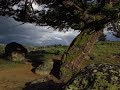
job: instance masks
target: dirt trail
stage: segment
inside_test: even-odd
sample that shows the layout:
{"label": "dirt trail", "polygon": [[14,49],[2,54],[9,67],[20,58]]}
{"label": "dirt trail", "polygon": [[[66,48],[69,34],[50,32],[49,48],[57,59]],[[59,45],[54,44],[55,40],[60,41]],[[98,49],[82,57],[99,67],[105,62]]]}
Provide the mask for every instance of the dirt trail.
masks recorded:
{"label": "dirt trail", "polygon": [[25,85],[26,83],[36,79],[40,78],[40,76],[35,74],[32,72],[31,73],[32,65],[30,64],[22,64],[18,65],[18,66],[14,68],[2,69],[0,71],[0,90],[22,90],[22,89]]}

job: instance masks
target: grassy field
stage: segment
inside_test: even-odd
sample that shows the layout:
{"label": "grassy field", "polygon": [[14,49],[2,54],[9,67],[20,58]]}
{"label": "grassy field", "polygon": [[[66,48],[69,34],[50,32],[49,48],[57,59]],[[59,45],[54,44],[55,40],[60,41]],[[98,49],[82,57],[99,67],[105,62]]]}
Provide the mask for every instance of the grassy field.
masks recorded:
{"label": "grassy field", "polygon": [[120,42],[100,42],[96,44],[93,50],[91,55],[91,59],[93,59],[93,61],[96,61],[100,63],[101,62],[107,63],[110,62],[112,64],[119,64],[120,62]]}
{"label": "grassy field", "polygon": [[[120,62],[120,42],[98,42],[94,45],[94,49],[93,47],[92,51],[90,55],[89,54],[90,60],[86,60],[85,64],[87,65],[89,64],[100,63],[104,63],[119,64]],[[27,48],[29,52],[27,56],[27,58],[34,62],[38,62],[38,63],[42,61],[44,62],[44,61],[56,59],[60,59],[65,50],[67,50],[68,46],[55,45],[55,46],[38,47],[25,47]],[[13,64],[12,67],[15,64],[19,64],[17,63],[11,62],[13,63],[4,60],[0,60],[0,68],[2,64],[3,65],[6,64],[10,65],[8,64]],[[0,54],[4,52],[4,45],[0,45]]]}
{"label": "grassy field", "polygon": [[[17,90],[21,90],[21,89],[25,84],[26,83],[35,79],[40,78],[40,76],[37,76],[31,72],[32,67],[33,68],[31,64],[27,65],[22,63],[17,62],[13,62],[0,58],[0,90]],[[81,63],[81,68],[83,68],[88,65],[90,64],[103,63],[120,64],[120,42],[97,42],[92,50],[90,56],[89,54],[90,59],[86,60],[83,60]],[[25,47],[27,48],[29,52],[27,56],[27,57],[30,61],[38,63],[43,62],[47,62],[45,61],[56,59],[60,60],[61,57],[65,50],[67,50],[68,46],[63,46],[59,45],[59,46],[54,45],[56,46],[39,47]],[[0,45],[0,53],[1,55],[4,51],[4,45]],[[2,86],[2,89],[1,88]]]}
{"label": "grassy field", "polygon": [[[69,47],[65,46],[57,45],[59,46],[54,45],[56,46],[52,46],[40,47],[25,47],[27,48],[29,53],[27,55],[27,59],[28,59],[33,62],[36,62],[37,63],[46,61],[56,59],[60,59],[62,54],[63,54],[63,52]],[[6,60],[5,60],[2,58],[0,58],[0,68],[4,67],[8,68],[6,67],[10,68],[8,67],[14,67],[20,64],[24,64],[23,63],[17,62],[13,62]],[[5,46],[4,45],[0,45],[0,55],[1,57],[4,52],[4,48]]]}
{"label": "grassy field", "polygon": [[109,42],[99,42],[95,44],[93,49],[92,50],[90,56],[89,54],[90,59],[83,62],[82,65],[83,67],[90,64],[103,63],[118,64],[120,64],[120,42],[111,42],[107,41]]}
{"label": "grassy field", "polygon": [[57,45],[59,46],[54,45],[56,46],[52,46],[40,47],[28,47],[29,54],[27,56],[28,58],[35,62],[45,61],[55,59],[60,59],[61,56],[68,47],[66,46]]}
{"label": "grassy field", "polygon": [[[101,42],[97,42],[94,46],[94,48],[92,50],[90,56],[89,54],[90,59],[85,61],[84,60],[82,64],[81,67],[85,67],[86,65],[100,63],[107,63],[116,64],[120,64],[120,42],[115,42],[105,41],[107,42],[102,41]],[[52,59],[51,60],[55,58],[60,59],[61,56],[65,50],[67,50],[68,47],[66,46],[51,46],[49,47],[36,47],[35,49],[35,53],[36,51],[40,52],[35,54],[33,53],[29,53],[29,55],[28,56],[32,58],[33,58],[33,60],[37,60],[37,59],[34,58],[37,58],[38,57],[38,62],[39,60],[43,60],[44,61],[48,60]],[[34,50],[33,49],[32,47],[30,51]]]}
{"label": "grassy field", "polygon": [[[87,61],[86,64],[97,63],[106,63],[119,64],[120,62],[120,42],[98,42],[94,45],[94,49],[93,47],[92,51],[90,55],[89,54],[90,60],[85,60]],[[55,59],[60,59],[62,54],[63,54],[65,50],[67,50],[68,47],[66,46],[57,45],[53,46],[39,47],[27,47],[27,48],[29,52],[27,56],[27,58],[34,62],[38,62],[50,60]],[[12,63],[4,60],[0,60],[0,66],[4,64],[2,63],[7,64]],[[4,45],[0,45],[0,54],[4,52]],[[14,63],[14,62],[11,64],[16,64],[18,63]]]}

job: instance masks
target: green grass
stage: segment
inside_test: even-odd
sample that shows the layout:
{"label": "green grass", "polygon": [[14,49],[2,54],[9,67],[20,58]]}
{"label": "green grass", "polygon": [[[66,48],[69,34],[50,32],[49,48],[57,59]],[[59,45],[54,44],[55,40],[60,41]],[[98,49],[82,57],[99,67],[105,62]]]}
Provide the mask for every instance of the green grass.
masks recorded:
{"label": "green grass", "polygon": [[98,42],[95,44],[93,49],[92,50],[90,55],[88,56],[90,56],[90,60],[87,60],[83,62],[83,66],[89,65],[89,64],[104,63],[116,64],[120,64],[120,42],[108,42],[110,41],[106,42],[102,41],[104,42]]}
{"label": "green grass", "polygon": [[[37,63],[41,62],[44,62],[50,60],[52,60],[56,58],[59,59],[56,57],[60,57],[58,58],[60,59],[63,53],[68,47],[67,46],[55,45],[53,46],[39,47],[28,47],[27,45],[26,49],[27,47],[29,54],[28,52],[27,58],[34,62],[39,62]],[[21,64],[24,64],[19,62],[14,62],[2,59],[1,57],[0,60],[0,68],[12,68],[17,66]],[[5,46],[4,45],[0,45],[0,57],[4,52],[4,48]]]}
{"label": "green grass", "polygon": [[36,62],[51,60],[57,58],[55,57],[59,57],[60,60],[60,58],[64,52],[68,47],[66,46],[59,46],[61,45],[58,46],[54,45],[56,46],[52,46],[40,47],[28,47],[29,54],[26,56],[33,61],[38,61]]}
{"label": "green grass", "polygon": [[14,68],[22,64],[24,64],[19,62],[14,62],[2,59],[0,59],[0,70],[3,69],[7,69]]}
{"label": "green grass", "polygon": [[[90,64],[101,63],[107,63],[116,64],[120,64],[120,42],[106,42],[102,41],[104,42],[97,42],[94,46],[94,47],[91,52],[90,56],[89,54],[90,60],[84,60],[81,66],[82,67],[83,65],[83,67]],[[33,61],[38,62],[50,60],[54,59],[58,57],[59,57],[59,60],[66,49],[67,51],[68,46],[54,45],[56,46],[37,47],[27,47],[27,48],[29,52],[27,56],[27,57]],[[0,66],[1,68],[2,64],[3,66],[7,65],[8,66],[11,62],[6,61],[4,60],[0,60]],[[0,45],[0,53],[3,53],[4,51],[4,45]],[[13,61],[11,66],[19,65],[17,64],[19,63],[15,63]],[[4,65],[3,64],[4,64],[6,65]]]}
{"label": "green grass", "polygon": [[92,51],[92,54],[91,54],[93,57],[94,62],[96,60],[98,60],[104,62],[108,63],[107,62],[109,59],[109,62],[114,63],[118,63],[113,61],[117,61],[114,59],[117,59],[117,57],[120,57],[120,42],[100,42],[98,43],[97,43]]}

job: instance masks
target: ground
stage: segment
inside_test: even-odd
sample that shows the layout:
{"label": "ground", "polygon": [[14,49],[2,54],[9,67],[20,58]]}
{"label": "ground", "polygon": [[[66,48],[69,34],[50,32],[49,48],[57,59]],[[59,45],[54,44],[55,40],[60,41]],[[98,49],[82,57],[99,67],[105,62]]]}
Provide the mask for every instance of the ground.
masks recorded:
{"label": "ground", "polygon": [[[36,66],[29,64],[17,63],[8,61],[1,58],[0,59],[0,90],[22,90],[22,89],[25,85],[27,83],[37,79],[42,78],[42,76],[37,75],[32,72],[31,69],[32,69]],[[94,64],[104,63],[115,64],[120,64],[120,42],[97,42],[94,47],[90,55],[88,60],[83,60],[82,64],[81,65],[81,69],[87,66],[87,65]],[[42,61],[45,62],[43,61],[47,62],[47,60],[53,60],[60,59],[64,51],[67,50],[68,47],[67,46],[63,46],[59,45],[59,46],[54,45],[56,46],[40,47],[31,47],[27,48],[29,52],[27,56],[32,62],[36,62],[38,63]],[[0,53],[1,55],[4,51],[4,45],[0,45]]]}
{"label": "ground", "polygon": [[37,75],[32,72],[31,71],[32,67],[33,68],[31,64],[16,64],[18,65],[14,67],[16,68],[11,67],[13,68],[4,67],[0,68],[0,90],[22,90],[22,89],[25,85],[26,83],[32,81],[41,77],[42,76]]}
{"label": "ground", "polygon": [[[0,90],[22,90],[22,88],[26,86],[24,85],[34,80],[42,78],[43,76],[38,75],[31,71],[32,69],[36,67],[37,64],[39,65],[39,62],[43,61],[43,62],[48,60],[52,60],[54,58],[55,60],[57,55],[57,60],[59,56],[62,55],[62,54],[67,47],[63,46],[64,47],[60,46],[58,46],[54,45],[56,46],[40,47],[27,47],[27,48],[29,52],[28,56],[27,54],[27,59],[28,57],[31,62],[32,60],[32,63],[26,64],[25,64],[18,62],[14,62],[6,60],[2,58],[0,58]],[[0,45],[0,57],[4,51],[4,47],[5,47],[4,45]],[[36,66],[34,63],[33,65],[33,62],[37,62]]]}

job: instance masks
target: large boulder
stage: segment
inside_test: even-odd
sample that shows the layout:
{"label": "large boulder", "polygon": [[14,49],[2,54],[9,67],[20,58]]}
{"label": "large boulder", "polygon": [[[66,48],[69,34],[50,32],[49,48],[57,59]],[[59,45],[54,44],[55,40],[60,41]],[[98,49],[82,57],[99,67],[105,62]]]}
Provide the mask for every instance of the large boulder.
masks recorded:
{"label": "large boulder", "polygon": [[71,79],[65,89],[66,90],[119,90],[120,88],[120,65],[104,64],[94,64],[96,65],[92,65],[88,66],[81,71],[76,77]]}
{"label": "large boulder", "polygon": [[47,76],[51,74],[52,75],[56,77],[56,78],[60,78],[59,74],[60,76],[60,67],[62,63],[62,61],[55,59],[53,60],[48,60],[44,62],[42,62],[44,63],[40,65],[35,69],[35,73],[40,75]]}
{"label": "large boulder", "polygon": [[9,60],[13,61],[17,61],[22,62],[20,61],[24,61],[27,59],[25,57],[28,52],[26,48],[20,44],[16,43],[17,42],[14,42],[7,44],[5,48],[5,58],[6,56]]}

